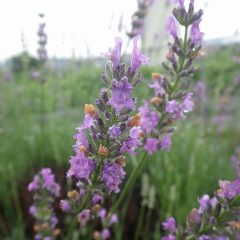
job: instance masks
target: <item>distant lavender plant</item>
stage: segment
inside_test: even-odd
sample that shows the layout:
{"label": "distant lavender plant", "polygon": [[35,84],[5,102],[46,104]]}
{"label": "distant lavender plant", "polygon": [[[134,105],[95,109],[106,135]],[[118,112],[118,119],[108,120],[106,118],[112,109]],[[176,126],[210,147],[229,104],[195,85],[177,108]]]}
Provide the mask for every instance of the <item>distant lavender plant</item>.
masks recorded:
{"label": "distant lavender plant", "polygon": [[32,182],[28,186],[28,190],[34,194],[34,204],[30,207],[29,212],[33,217],[35,219],[34,230],[36,234],[34,239],[39,240],[48,240],[55,239],[60,233],[60,229],[56,228],[58,220],[53,210],[53,205],[55,198],[59,196],[60,190],[60,186],[55,182],[55,178],[50,168],[44,168],[37,174],[36,174]]}
{"label": "distant lavender plant", "polygon": [[133,38],[136,36],[140,36],[144,33],[145,23],[145,19],[148,9],[154,2],[154,0],[138,0],[138,9],[132,16],[132,27],[131,31],[126,34],[131,38]]}
{"label": "distant lavender plant", "polygon": [[44,14],[39,14],[41,21],[39,24],[37,32],[38,38],[38,47],[37,51],[38,57],[40,64],[40,70],[38,71],[34,71],[31,73],[31,77],[37,80],[42,83],[44,83],[46,80],[45,71],[46,63],[48,58],[46,46],[48,38],[46,33],[45,30],[46,24],[47,23],[43,22]]}
{"label": "distant lavender plant", "polygon": [[77,180],[78,191],[74,191],[74,198],[69,200],[62,200],[61,205],[63,210],[76,214],[81,214],[83,210],[88,219],[93,213],[92,209],[96,204],[94,199],[98,196],[99,200],[103,198],[105,194],[117,193],[121,190],[119,187],[125,176],[124,165],[125,167],[125,153],[135,154],[136,148],[140,146],[142,142],[138,139],[140,132],[140,119],[139,115],[133,115],[136,108],[136,98],[132,96],[133,89],[139,82],[141,78],[140,73],[137,71],[141,64],[148,64],[148,58],[141,53],[137,45],[138,38],[133,38],[133,49],[132,53],[131,66],[128,67],[124,64],[120,63],[122,40],[116,37],[116,46],[112,49],[108,55],[111,64],[106,65],[102,78],[106,85],[106,88],[101,89],[100,97],[96,101],[96,107],[91,104],[85,104],[85,114],[82,125],[77,128],[77,132],[74,136],[76,142],[74,146],[75,154],[70,161],[70,168],[66,175]]}
{"label": "distant lavender plant", "polygon": [[[138,109],[141,116],[140,124],[143,131],[144,141],[144,148],[150,155],[160,149],[167,150],[171,147],[171,137],[174,130],[173,124],[178,121],[185,118],[186,113],[193,110],[192,92],[188,92],[189,81],[196,68],[192,66],[193,62],[200,53],[202,42],[203,33],[199,30],[199,23],[203,14],[202,9],[194,13],[194,4],[191,0],[187,11],[184,4],[184,1],[177,1],[178,7],[173,10],[173,16],[168,17],[166,28],[169,33],[173,38],[174,42],[168,44],[169,50],[166,57],[169,63],[164,62],[163,66],[169,76],[164,76],[157,73],[152,74],[153,81],[150,85],[150,88],[154,89],[155,95],[150,101],[144,101],[144,105]],[[178,35],[179,26],[182,26],[184,30],[184,39],[180,38]]]}

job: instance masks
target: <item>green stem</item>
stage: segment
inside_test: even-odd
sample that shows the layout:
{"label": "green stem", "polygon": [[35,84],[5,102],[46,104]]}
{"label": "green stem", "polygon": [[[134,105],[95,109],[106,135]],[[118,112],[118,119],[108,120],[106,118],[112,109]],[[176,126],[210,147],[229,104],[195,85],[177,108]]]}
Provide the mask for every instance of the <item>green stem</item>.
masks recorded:
{"label": "green stem", "polygon": [[136,179],[144,165],[146,161],[145,160],[147,154],[145,151],[142,157],[128,179],[121,192],[120,195],[117,200],[113,206],[111,210],[111,212],[115,212],[121,204],[125,198],[130,186],[133,185]]}
{"label": "green stem", "polygon": [[142,229],[145,212],[145,208],[142,204],[140,212],[138,219],[136,230],[134,236],[134,240],[138,240],[140,236]]}

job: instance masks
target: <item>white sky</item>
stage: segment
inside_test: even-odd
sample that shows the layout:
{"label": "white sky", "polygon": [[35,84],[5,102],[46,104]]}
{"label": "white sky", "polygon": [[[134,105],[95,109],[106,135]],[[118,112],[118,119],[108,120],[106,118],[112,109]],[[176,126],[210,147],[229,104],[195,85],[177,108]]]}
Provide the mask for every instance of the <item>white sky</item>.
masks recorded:
{"label": "white sky", "polygon": [[[45,20],[47,23],[46,30],[49,40],[47,48],[50,56],[63,57],[71,57],[74,48],[76,57],[82,56],[86,56],[88,46],[91,54],[98,55],[102,52],[107,52],[109,46],[113,46],[114,41],[114,37],[119,35],[118,30],[118,24],[121,14],[123,14],[123,24],[130,30],[130,17],[136,9],[136,0],[5,0],[1,0],[0,17],[0,30],[1,34],[0,41],[0,61],[5,59],[14,54],[21,52],[22,48],[21,37],[21,32],[23,32],[28,51],[35,55],[37,46],[37,38],[36,33],[39,21],[38,13],[42,12],[46,15]],[[228,0],[227,2],[223,0],[195,0],[196,4],[205,9],[205,13],[201,27],[203,32],[205,32],[205,39],[211,39],[230,36],[235,32],[240,30],[240,19],[239,6],[240,2],[237,0]]]}

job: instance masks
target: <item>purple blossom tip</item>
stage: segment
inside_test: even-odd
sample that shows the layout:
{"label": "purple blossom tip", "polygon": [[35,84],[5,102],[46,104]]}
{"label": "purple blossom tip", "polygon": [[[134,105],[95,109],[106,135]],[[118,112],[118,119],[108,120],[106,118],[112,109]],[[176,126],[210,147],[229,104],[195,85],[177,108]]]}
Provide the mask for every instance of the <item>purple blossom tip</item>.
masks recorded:
{"label": "purple blossom tip", "polygon": [[119,64],[121,56],[122,40],[120,37],[116,37],[115,40],[115,47],[110,51],[109,55],[110,61],[111,61],[114,68],[116,68]]}
{"label": "purple blossom tip", "polygon": [[176,21],[174,17],[171,16],[167,18],[166,25],[166,31],[171,34],[173,38],[176,38],[177,36],[177,26]]}
{"label": "purple blossom tip", "polygon": [[131,69],[134,73],[141,65],[149,65],[149,57],[147,57],[141,53],[138,47],[137,43],[140,37],[138,36],[137,36],[133,38],[133,47],[132,54],[131,65]]}

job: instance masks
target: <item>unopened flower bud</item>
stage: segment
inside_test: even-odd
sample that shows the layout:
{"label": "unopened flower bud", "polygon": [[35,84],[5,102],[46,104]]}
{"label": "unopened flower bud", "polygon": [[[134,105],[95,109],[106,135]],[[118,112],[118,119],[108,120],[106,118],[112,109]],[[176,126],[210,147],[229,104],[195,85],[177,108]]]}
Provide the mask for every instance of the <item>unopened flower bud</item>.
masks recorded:
{"label": "unopened flower bud", "polygon": [[39,224],[35,224],[33,227],[34,232],[38,232],[42,229],[41,228]]}
{"label": "unopened flower bud", "polygon": [[101,233],[98,231],[94,231],[93,234],[93,239],[96,240],[100,240],[101,238]]}
{"label": "unopened flower bud", "polygon": [[92,208],[92,210],[94,213],[98,213],[101,208],[102,207],[98,204],[95,204]]}
{"label": "unopened flower bud", "polygon": [[105,147],[101,144],[100,144],[98,152],[100,156],[101,155],[106,157],[108,155],[108,151],[107,147]]}
{"label": "unopened flower bud", "polygon": [[85,146],[81,145],[79,148],[79,151],[87,153],[85,152],[87,152],[87,148]]}
{"label": "unopened flower bud", "polygon": [[85,108],[84,111],[86,115],[87,113],[91,116],[95,118],[99,115],[98,114],[96,108],[91,104],[85,104]]}
{"label": "unopened flower bud", "polygon": [[122,156],[120,156],[116,159],[116,163],[123,167],[127,166],[126,165],[126,158],[125,157],[121,155]]}
{"label": "unopened flower bud", "polygon": [[128,120],[127,125],[130,127],[135,127],[133,126],[137,127],[140,126],[140,122],[141,116],[139,113],[133,116],[133,117]]}
{"label": "unopened flower bud", "polygon": [[76,190],[72,190],[74,191],[70,191],[67,193],[67,197],[70,199],[75,200],[78,198],[79,194]]}
{"label": "unopened flower bud", "polygon": [[155,105],[160,105],[158,104],[162,103],[163,100],[161,98],[155,96],[155,98],[154,96],[151,100],[151,103]]}
{"label": "unopened flower bud", "polygon": [[158,73],[152,73],[152,78],[153,80],[157,80],[161,78],[161,75]]}

